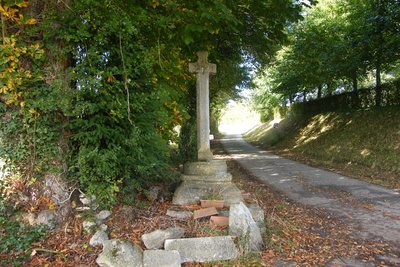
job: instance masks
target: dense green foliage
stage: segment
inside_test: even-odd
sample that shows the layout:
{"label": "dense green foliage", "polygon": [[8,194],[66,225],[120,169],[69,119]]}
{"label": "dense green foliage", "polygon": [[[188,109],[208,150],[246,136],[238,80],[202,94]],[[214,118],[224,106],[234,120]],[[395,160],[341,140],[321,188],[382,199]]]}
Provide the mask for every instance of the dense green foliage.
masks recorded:
{"label": "dense green foliage", "polygon": [[[285,40],[285,25],[300,18],[301,4],[290,0],[251,1],[247,0],[233,1],[223,0],[189,1],[176,0],[122,1],[71,0],[67,1],[5,1],[0,1],[3,49],[0,55],[1,103],[0,155],[14,174],[18,174],[25,180],[41,181],[45,172],[60,172],[70,181],[71,185],[91,194],[95,194],[103,206],[115,203],[117,193],[123,188],[140,188],[143,182],[156,179],[165,180],[171,171],[168,144],[178,142],[181,149],[181,161],[193,159],[195,114],[195,102],[194,77],[188,73],[188,62],[196,60],[196,52],[203,49],[210,51],[210,60],[218,65],[218,75],[213,78],[211,84],[212,113],[218,119],[220,108],[227,100],[236,96],[241,87],[248,84],[250,78],[247,74],[249,64],[261,65],[267,63]],[[178,141],[175,126],[182,126],[182,133]]]}
{"label": "dense green foliage", "polygon": [[374,77],[376,87],[375,100],[376,106],[380,106],[382,102],[382,93],[381,88],[382,80],[388,80],[398,78],[398,73],[400,56],[399,52],[400,42],[400,3],[395,0],[384,1],[380,0],[320,0],[316,5],[305,10],[306,15],[304,20],[288,28],[291,43],[280,51],[274,64],[268,67],[266,73],[261,76],[267,81],[267,85],[259,89],[257,96],[264,95],[265,100],[258,100],[257,106],[260,111],[271,107],[259,102],[267,102],[274,93],[284,101],[280,105],[295,101],[304,101],[314,98],[318,98],[345,91],[358,91],[360,84],[364,85]]}
{"label": "dense green foliage", "polygon": [[[7,211],[5,210],[10,208],[6,207],[4,201],[0,197],[0,261],[3,266],[21,266],[24,260],[29,257],[31,251],[30,247],[32,243],[37,241],[44,236],[45,231],[45,227],[42,225],[33,227],[17,221],[10,217]],[[8,256],[8,258],[3,259],[4,256]]]}

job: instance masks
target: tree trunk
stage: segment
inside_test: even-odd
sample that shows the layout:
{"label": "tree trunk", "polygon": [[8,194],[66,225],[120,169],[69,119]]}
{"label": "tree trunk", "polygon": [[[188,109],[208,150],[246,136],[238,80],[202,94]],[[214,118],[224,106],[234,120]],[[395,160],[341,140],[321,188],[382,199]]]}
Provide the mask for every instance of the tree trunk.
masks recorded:
{"label": "tree trunk", "polygon": [[353,73],[352,80],[353,90],[352,97],[353,95],[352,102],[352,108],[357,109],[361,107],[360,99],[358,89],[358,84],[357,75],[355,71]]}
{"label": "tree trunk", "polygon": [[289,97],[289,101],[290,105],[292,105],[294,101],[293,96],[294,95],[290,95]]}
{"label": "tree trunk", "polygon": [[354,70],[352,77],[352,84],[353,90],[354,92],[358,90],[358,85],[357,74]]}
{"label": "tree trunk", "polygon": [[376,94],[375,103],[377,107],[381,106],[382,100],[381,76],[381,69],[383,49],[384,40],[383,36],[384,26],[382,17],[384,16],[384,11],[383,2],[380,0],[378,0],[378,8],[377,6],[378,11],[377,32],[378,38],[377,42],[378,48],[377,46],[376,61]]}
{"label": "tree trunk", "polygon": [[382,98],[381,78],[381,66],[379,58],[377,61],[376,70],[376,95],[375,102],[377,107],[379,107],[381,106]]}
{"label": "tree trunk", "polygon": [[307,100],[307,91],[303,91],[303,102],[306,102]]}
{"label": "tree trunk", "polygon": [[320,99],[322,95],[322,85],[319,85],[317,91],[317,99]]}

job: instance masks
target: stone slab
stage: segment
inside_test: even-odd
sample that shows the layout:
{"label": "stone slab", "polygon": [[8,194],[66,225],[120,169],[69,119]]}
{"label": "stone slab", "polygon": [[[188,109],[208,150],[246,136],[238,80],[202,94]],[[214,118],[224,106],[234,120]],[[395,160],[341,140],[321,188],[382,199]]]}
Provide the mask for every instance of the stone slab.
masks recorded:
{"label": "stone slab", "polygon": [[193,216],[193,212],[191,211],[187,211],[183,210],[183,211],[178,210],[168,209],[166,215],[171,217],[176,218],[180,220],[182,220],[190,218]]}
{"label": "stone slab", "polygon": [[261,234],[263,234],[266,232],[265,217],[264,210],[257,204],[253,204],[255,203],[248,205],[248,209],[249,209],[254,220],[257,224],[260,230]]}
{"label": "stone slab", "polygon": [[239,243],[242,248],[246,253],[253,251],[259,251],[263,245],[263,241],[261,235],[260,230],[258,226],[252,217],[249,209],[245,206],[243,202],[238,203],[240,204],[235,204],[230,207],[229,232],[230,235],[236,235],[239,239]]}
{"label": "stone slab", "polygon": [[183,171],[184,174],[189,175],[201,176],[208,175],[223,174],[227,173],[227,168],[226,161],[222,160],[211,160],[213,161],[203,162],[189,162],[184,164]]}
{"label": "stone slab", "polygon": [[103,246],[103,245],[109,238],[106,232],[101,230],[98,230],[91,238],[89,242],[90,245],[95,247],[96,246]]}
{"label": "stone slab", "polygon": [[146,250],[143,254],[143,267],[180,267],[181,265],[181,261],[179,252],[175,250]]}
{"label": "stone slab", "polygon": [[103,245],[103,250],[96,259],[96,263],[101,267],[143,267],[143,254],[141,248],[135,244],[128,241],[125,241],[114,239],[106,241]]}
{"label": "stone slab", "polygon": [[229,260],[238,257],[239,252],[230,236],[219,236],[217,237],[191,238],[181,239],[174,239],[166,240],[164,245],[166,250],[177,250],[180,255],[182,263],[187,262],[205,262],[223,260]]}
{"label": "stone slab", "polygon": [[225,206],[229,206],[232,204],[241,202],[243,199],[240,191],[235,184],[231,183],[221,184],[213,184],[201,182],[191,182],[185,181],[176,189],[172,203],[177,205],[196,204],[202,199],[206,199],[210,195],[214,194],[218,191],[222,198],[225,202]]}
{"label": "stone slab", "polygon": [[184,229],[180,227],[172,227],[164,230],[156,230],[150,233],[143,234],[141,238],[143,242],[147,249],[157,249],[162,248],[166,239],[175,239],[183,237],[184,233]]}
{"label": "stone slab", "polygon": [[207,217],[218,214],[218,212],[215,207],[212,207],[208,208],[201,209],[194,211],[194,213],[193,218],[196,219]]}
{"label": "stone slab", "polygon": [[209,183],[220,183],[224,184],[229,183],[232,181],[232,175],[228,173],[216,173],[218,174],[210,175],[189,175],[183,174],[181,177],[182,181],[204,182]]}

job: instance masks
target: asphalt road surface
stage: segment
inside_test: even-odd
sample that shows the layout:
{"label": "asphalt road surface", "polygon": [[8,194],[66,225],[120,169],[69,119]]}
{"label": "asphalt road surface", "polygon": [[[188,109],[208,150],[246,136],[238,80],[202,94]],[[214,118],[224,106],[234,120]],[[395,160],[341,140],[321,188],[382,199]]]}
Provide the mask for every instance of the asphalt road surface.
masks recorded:
{"label": "asphalt road surface", "polygon": [[360,238],[373,239],[392,242],[400,247],[400,192],[358,180],[286,159],[255,147],[244,141],[240,135],[228,135],[221,141],[228,154],[250,173],[260,181],[273,187],[284,194],[290,199],[310,207],[321,209],[341,219],[349,225]]}

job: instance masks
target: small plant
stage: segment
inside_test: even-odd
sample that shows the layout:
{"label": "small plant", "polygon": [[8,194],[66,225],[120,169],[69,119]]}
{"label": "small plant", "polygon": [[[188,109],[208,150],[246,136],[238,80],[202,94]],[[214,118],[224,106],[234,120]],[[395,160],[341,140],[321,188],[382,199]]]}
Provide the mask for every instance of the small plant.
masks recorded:
{"label": "small plant", "polygon": [[[30,245],[37,241],[45,235],[45,226],[43,225],[33,227],[21,222],[18,222],[1,213],[0,214],[0,234],[1,238],[0,247],[0,257],[4,262],[5,266],[13,265],[14,266],[21,266],[22,264],[29,256],[31,252]],[[4,260],[3,256],[7,256]]]}

